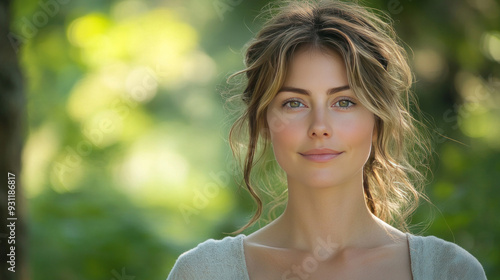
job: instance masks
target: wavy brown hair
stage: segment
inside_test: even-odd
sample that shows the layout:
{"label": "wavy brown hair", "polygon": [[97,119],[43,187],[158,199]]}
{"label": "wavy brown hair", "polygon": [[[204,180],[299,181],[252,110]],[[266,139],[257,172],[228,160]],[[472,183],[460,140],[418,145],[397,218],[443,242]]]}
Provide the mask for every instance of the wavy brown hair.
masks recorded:
{"label": "wavy brown hair", "polygon": [[266,114],[268,106],[283,84],[293,55],[299,48],[308,47],[338,52],[342,56],[346,66],[349,85],[362,104],[375,115],[376,121],[375,127],[377,136],[370,156],[364,167],[363,185],[366,202],[370,211],[379,218],[403,230],[407,230],[407,220],[418,205],[419,198],[424,197],[422,190],[425,176],[419,166],[425,167],[425,158],[429,155],[430,148],[422,133],[424,126],[412,116],[411,112],[419,113],[415,98],[411,91],[413,75],[408,65],[406,52],[400,44],[388,18],[379,16],[374,12],[355,3],[336,1],[288,1],[276,8],[272,16],[248,46],[245,58],[246,68],[232,75],[229,79],[242,75],[246,78],[244,91],[230,98],[243,101],[245,109],[232,126],[229,136],[230,145],[234,155],[241,160],[244,184],[257,204],[257,209],[250,221],[236,233],[240,232],[257,222],[263,211],[263,203],[253,179],[252,172],[257,163],[266,153],[269,142]]}

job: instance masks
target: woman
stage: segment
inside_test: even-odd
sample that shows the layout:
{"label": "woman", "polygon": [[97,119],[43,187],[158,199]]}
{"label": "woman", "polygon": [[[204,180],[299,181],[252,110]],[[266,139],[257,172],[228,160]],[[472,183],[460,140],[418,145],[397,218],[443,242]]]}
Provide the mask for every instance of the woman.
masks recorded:
{"label": "woman", "polygon": [[[246,74],[248,84],[241,96],[247,108],[234,125],[230,135],[235,153],[239,146],[236,140],[237,133],[246,129],[248,140],[243,170],[246,187],[257,202],[258,211],[242,231],[258,220],[262,211],[262,203],[251,179],[253,166],[268,147],[273,150],[275,159],[286,174],[288,200],[284,212],[275,220],[252,234],[207,241],[180,256],[168,279],[486,279],[483,269],[475,258],[459,246],[434,237],[420,237],[406,233],[405,220],[415,208],[421,195],[417,188],[423,176],[417,169],[410,152],[426,151],[426,146],[409,112],[412,77],[403,48],[398,45],[392,28],[369,11],[355,4],[332,1],[289,3],[270,19],[249,46],[246,55],[246,69],[236,74]],[[414,154],[420,160],[424,153]]]}

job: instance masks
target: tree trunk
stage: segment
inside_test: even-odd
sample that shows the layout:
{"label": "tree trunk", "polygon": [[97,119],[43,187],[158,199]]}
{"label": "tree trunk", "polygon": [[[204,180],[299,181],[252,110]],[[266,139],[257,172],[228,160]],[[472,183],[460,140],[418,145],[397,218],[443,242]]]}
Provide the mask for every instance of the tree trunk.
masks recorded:
{"label": "tree trunk", "polygon": [[[17,58],[17,50],[8,37],[10,30],[10,0],[0,0],[0,222],[0,279],[28,279],[26,224],[26,216],[22,214],[24,205],[20,177],[20,163],[21,151],[24,139],[25,122],[24,118],[25,102],[22,77]],[[9,205],[15,207],[9,209]]]}

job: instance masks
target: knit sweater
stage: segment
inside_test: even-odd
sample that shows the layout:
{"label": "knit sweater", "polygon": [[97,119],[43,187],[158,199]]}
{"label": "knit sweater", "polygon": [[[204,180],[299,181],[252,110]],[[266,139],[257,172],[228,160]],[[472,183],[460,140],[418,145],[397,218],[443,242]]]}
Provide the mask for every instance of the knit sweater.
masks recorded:
{"label": "knit sweater", "polygon": [[[241,234],[235,237],[226,237],[221,240],[210,239],[200,244],[196,247],[182,254],[178,259],[166,280],[233,280],[238,279],[249,280],[245,259],[243,241],[245,235]],[[477,259],[465,250],[457,245],[432,236],[424,237],[407,234],[409,243],[412,275],[414,280],[442,279],[452,279],[479,280],[486,279],[485,272]]]}

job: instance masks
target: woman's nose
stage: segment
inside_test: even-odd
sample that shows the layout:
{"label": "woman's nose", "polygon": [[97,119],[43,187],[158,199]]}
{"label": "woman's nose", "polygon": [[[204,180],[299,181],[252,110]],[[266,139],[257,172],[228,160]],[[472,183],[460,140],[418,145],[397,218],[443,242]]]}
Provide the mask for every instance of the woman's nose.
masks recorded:
{"label": "woman's nose", "polygon": [[311,117],[311,121],[308,133],[309,136],[313,138],[322,137],[330,137],[332,134],[332,130],[329,118],[328,117],[328,110],[316,110],[318,111],[313,111]]}

